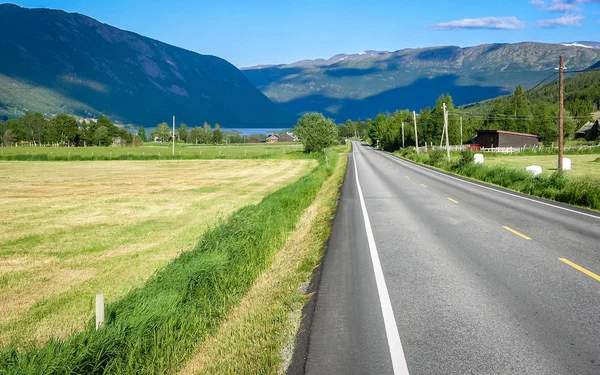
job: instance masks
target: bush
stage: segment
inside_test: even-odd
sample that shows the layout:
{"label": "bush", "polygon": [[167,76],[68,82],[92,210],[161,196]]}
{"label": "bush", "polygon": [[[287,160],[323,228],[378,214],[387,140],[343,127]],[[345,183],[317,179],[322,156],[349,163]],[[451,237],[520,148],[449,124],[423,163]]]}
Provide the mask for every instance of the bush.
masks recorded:
{"label": "bush", "polygon": [[462,151],[459,159],[457,163],[458,168],[459,167],[463,167],[474,163],[474,153],[471,149],[467,149],[463,151]]}
{"label": "bush", "polygon": [[439,166],[446,156],[443,150],[435,150],[430,152],[429,153],[429,164],[435,166]]}

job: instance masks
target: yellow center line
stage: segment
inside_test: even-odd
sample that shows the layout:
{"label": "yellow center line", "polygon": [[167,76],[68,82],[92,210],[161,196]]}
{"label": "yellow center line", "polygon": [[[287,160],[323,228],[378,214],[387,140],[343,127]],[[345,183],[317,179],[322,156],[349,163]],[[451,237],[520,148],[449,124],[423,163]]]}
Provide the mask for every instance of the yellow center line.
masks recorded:
{"label": "yellow center line", "polygon": [[503,226],[503,228],[510,232],[527,240],[531,240],[531,238],[517,231],[506,226]]}
{"label": "yellow center line", "polygon": [[422,187],[427,188],[427,186],[423,184],[420,184]]}
{"label": "yellow center line", "polygon": [[585,274],[593,278],[598,281],[600,281],[600,276],[576,264],[564,258],[559,258],[559,260],[567,264]]}
{"label": "yellow center line", "polygon": [[452,202],[456,204],[460,203],[458,201],[453,199],[449,197],[447,199]]}
{"label": "yellow center line", "polygon": [[410,179],[410,177],[409,176],[405,176],[406,179]]}

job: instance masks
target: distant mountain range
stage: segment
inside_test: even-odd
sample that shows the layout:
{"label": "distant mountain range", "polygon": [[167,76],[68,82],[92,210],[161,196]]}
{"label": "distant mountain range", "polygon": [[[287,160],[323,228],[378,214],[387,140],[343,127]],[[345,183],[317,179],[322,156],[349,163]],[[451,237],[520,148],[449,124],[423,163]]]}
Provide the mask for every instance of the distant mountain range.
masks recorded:
{"label": "distant mountain range", "polygon": [[272,100],[280,104],[286,110],[297,115],[309,111],[322,112],[340,122],[350,119],[373,117],[378,113],[398,109],[418,110],[434,104],[437,97],[443,93],[451,94],[456,105],[466,104],[511,93],[519,84],[526,88],[531,87],[556,71],[559,55],[565,56],[566,67],[571,70],[585,69],[600,61],[600,42],[572,42],[557,44],[526,42],[514,44],[489,44],[465,48],[450,46],[400,50],[395,52],[377,51],[367,51],[356,54],[340,54],[329,59],[305,60],[290,64],[256,66],[242,69],[245,75]]}
{"label": "distant mountain range", "polygon": [[296,119],[257,90],[237,68],[221,58],[195,53],[107,25],[83,15],[48,9],[27,9],[9,4],[0,4],[0,109],[10,107],[50,114],[65,112],[87,117],[105,114],[124,123],[151,126],[170,119],[172,115],[189,124],[218,123],[226,127],[252,128],[257,127],[287,128],[293,126]]}

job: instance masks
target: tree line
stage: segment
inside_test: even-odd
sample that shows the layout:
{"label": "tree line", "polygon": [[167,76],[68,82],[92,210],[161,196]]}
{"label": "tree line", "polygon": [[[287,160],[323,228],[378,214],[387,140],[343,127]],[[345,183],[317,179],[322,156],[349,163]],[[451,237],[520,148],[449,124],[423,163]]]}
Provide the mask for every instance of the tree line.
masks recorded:
{"label": "tree line", "polygon": [[[59,146],[108,146],[113,144],[138,146],[145,142],[157,140],[163,142],[172,142],[172,128],[165,122],[158,124],[156,128],[150,131],[150,138],[142,125],[137,132],[131,133],[126,129],[117,126],[106,116],[101,116],[96,120],[79,120],[67,114],[60,114],[51,119],[47,119],[40,113],[29,112],[19,119],[15,120],[0,121],[0,145],[9,146],[26,143],[36,146],[50,145]],[[175,132],[175,140],[180,143],[201,144],[246,143],[252,138],[266,138],[265,134],[257,134],[246,136],[241,131],[223,131],[218,123],[213,127],[205,121],[203,126],[188,127],[185,123],[181,123]]]}
{"label": "tree line", "polygon": [[[519,85],[512,95],[502,97],[479,104],[458,108],[454,106],[451,95],[443,94],[438,98],[434,106],[422,109],[417,115],[417,135],[420,146],[440,144],[444,124],[443,103],[448,110],[449,136],[450,144],[457,145],[471,142],[476,135],[476,130],[505,130],[539,135],[542,143],[551,144],[558,139],[558,106],[540,98],[530,99],[530,95]],[[408,110],[398,110],[392,113],[380,113],[373,119],[349,121],[339,127],[339,135],[348,138],[356,137],[370,140],[384,149],[392,151],[402,147],[402,126],[404,122],[404,147],[415,146],[414,118],[413,113]],[[600,99],[600,91],[597,97],[582,99],[573,94],[573,100],[565,103],[564,129],[566,137],[573,137],[580,126],[591,119],[590,109],[596,108],[594,100]],[[460,123],[462,117],[462,138]]]}
{"label": "tree line", "polygon": [[125,129],[118,127],[106,116],[101,116],[96,120],[89,121],[83,120],[79,121],[74,117],[67,114],[60,114],[49,120],[45,118],[42,114],[29,112],[19,119],[0,122],[0,129],[1,143],[6,146],[26,142],[37,146],[46,145],[69,146],[108,146],[117,141],[121,143],[131,143],[133,139],[132,135]]}

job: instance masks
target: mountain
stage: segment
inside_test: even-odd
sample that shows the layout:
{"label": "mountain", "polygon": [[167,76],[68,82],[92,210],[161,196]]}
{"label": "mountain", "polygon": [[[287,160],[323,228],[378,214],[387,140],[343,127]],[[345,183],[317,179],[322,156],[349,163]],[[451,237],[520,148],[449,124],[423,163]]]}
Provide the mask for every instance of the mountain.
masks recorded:
{"label": "mountain", "polygon": [[307,111],[319,111],[341,122],[350,119],[373,117],[378,113],[398,109],[418,110],[432,104],[441,93],[451,94],[457,106],[511,93],[519,84],[526,88],[533,86],[555,71],[559,55],[564,55],[568,69],[585,69],[600,59],[600,49],[569,45],[526,42],[514,44],[489,44],[465,48],[450,46],[400,50],[393,52],[379,52],[371,51],[353,55],[338,55],[326,60],[303,61],[291,64],[242,68],[243,73],[272,100],[280,104],[287,110],[297,115]]}
{"label": "mountain", "polygon": [[592,48],[596,48],[596,49],[600,48],[600,44],[599,42],[583,41],[575,41],[577,42],[563,43],[563,45],[568,46],[574,46]]}
{"label": "mountain", "polygon": [[164,121],[169,122],[172,115],[189,124],[218,123],[225,127],[251,128],[256,127],[288,128],[294,124],[295,118],[266,97],[234,66],[221,58],[199,54],[110,26],[83,15],[48,9],[27,9],[3,3],[0,7],[0,107],[11,107],[50,114],[65,112],[90,117],[105,114],[118,121],[139,125],[152,126]]}

